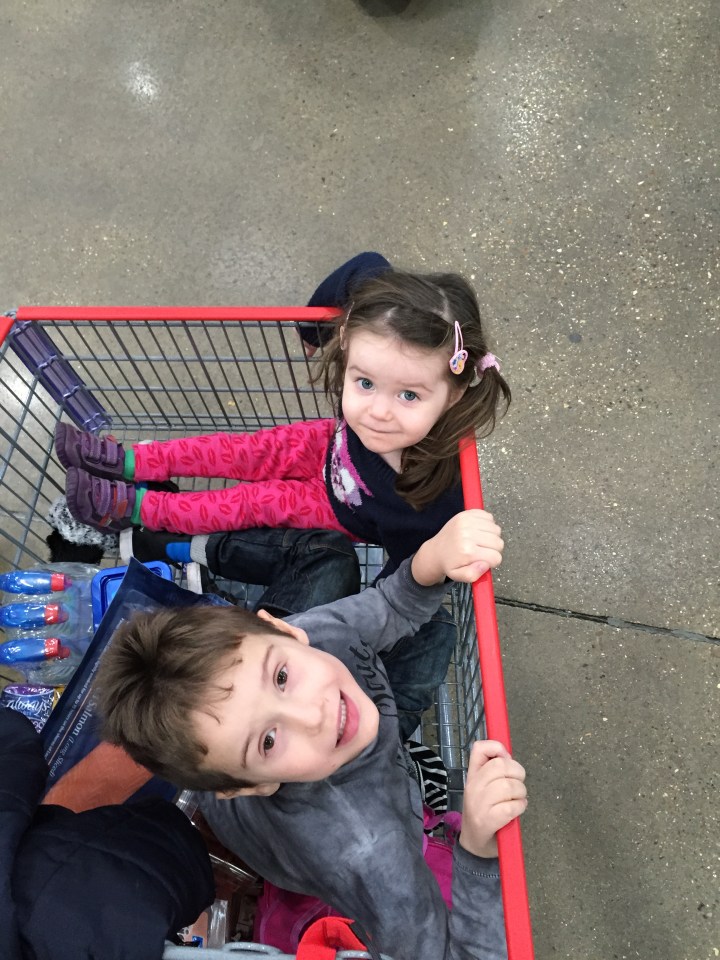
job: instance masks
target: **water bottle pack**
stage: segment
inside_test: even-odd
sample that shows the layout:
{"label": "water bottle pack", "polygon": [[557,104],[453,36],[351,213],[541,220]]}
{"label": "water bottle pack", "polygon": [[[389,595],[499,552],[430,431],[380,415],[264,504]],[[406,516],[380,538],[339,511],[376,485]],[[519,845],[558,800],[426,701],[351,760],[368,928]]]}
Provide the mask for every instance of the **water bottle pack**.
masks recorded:
{"label": "water bottle pack", "polygon": [[98,571],[98,567],[77,563],[41,565],[31,570],[17,570],[0,575],[0,641],[0,664],[8,664],[21,671],[30,683],[61,685],[69,680],[82,658],[92,637],[93,627],[91,596],[91,580]]}

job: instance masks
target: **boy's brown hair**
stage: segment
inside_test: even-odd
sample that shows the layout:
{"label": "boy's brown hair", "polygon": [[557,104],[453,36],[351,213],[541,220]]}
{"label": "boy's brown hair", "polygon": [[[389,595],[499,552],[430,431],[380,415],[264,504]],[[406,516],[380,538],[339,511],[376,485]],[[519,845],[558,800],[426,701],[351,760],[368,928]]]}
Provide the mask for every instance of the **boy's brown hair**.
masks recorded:
{"label": "boy's brown hair", "polygon": [[221,772],[202,768],[207,748],[198,738],[193,728],[192,715],[197,711],[212,711],[212,703],[229,696],[232,687],[223,684],[223,674],[242,658],[242,641],[246,635],[282,636],[272,624],[237,606],[198,606],[137,614],[118,628],[102,658],[94,686],[95,701],[103,722],[102,732],[105,739],[124,748],[131,757],[157,775],[179,787],[202,790],[224,791],[254,785]]}

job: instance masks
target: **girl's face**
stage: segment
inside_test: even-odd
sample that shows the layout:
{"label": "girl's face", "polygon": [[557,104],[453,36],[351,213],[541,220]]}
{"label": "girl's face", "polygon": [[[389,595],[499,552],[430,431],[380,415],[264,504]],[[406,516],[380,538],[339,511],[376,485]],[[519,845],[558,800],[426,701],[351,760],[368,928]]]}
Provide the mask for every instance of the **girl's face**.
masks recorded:
{"label": "girl's face", "polygon": [[383,458],[398,473],[402,451],[423,439],[443,414],[458,401],[464,392],[462,388],[453,388],[447,378],[448,358],[443,351],[422,349],[390,336],[357,329],[348,339],[346,347],[347,354],[342,399],[343,416],[365,447]]}

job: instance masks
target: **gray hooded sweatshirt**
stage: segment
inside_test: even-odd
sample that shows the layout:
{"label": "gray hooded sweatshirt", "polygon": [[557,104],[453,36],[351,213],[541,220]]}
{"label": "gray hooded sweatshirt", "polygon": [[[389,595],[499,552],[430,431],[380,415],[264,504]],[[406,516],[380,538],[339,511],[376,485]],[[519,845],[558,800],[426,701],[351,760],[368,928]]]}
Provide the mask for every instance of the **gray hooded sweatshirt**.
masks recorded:
{"label": "gray hooded sweatshirt", "polygon": [[305,629],[313,646],[339,657],[379,709],[380,719],[377,737],[356,758],[322,781],[283,784],[273,796],[220,800],[210,793],[199,794],[201,808],[217,837],[259,874],[283,889],[316,896],[365,927],[378,950],[396,960],[502,960],[507,956],[497,859],[477,858],[456,843],[453,857],[452,912],[447,909],[435,879],[422,854],[423,823],[420,793],[404,762],[395,705],[382,663],[376,654],[391,649],[398,640],[416,632],[438,608],[447,586],[422,587],[413,580],[409,558],[391,575],[361,593],[287,618],[287,622]]}

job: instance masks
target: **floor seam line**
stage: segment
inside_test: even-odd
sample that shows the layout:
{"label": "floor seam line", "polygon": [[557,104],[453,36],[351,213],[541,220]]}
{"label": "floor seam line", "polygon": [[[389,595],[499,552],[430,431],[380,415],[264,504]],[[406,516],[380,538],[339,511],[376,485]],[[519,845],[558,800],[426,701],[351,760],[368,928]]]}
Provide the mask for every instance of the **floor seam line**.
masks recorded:
{"label": "floor seam line", "polygon": [[720,637],[676,628],[671,628],[627,620],[623,618],[590,614],[565,608],[550,606],[532,602],[522,601],[496,595],[495,600],[497,604],[505,606],[553,615],[566,619],[575,619],[588,622],[592,622],[619,629],[630,629],[643,632],[648,632],[693,641],[720,645]]}

